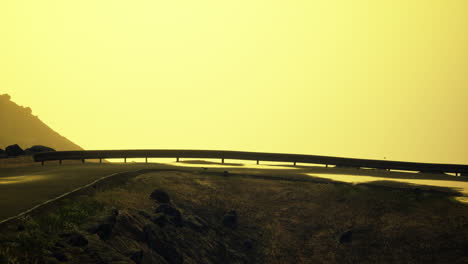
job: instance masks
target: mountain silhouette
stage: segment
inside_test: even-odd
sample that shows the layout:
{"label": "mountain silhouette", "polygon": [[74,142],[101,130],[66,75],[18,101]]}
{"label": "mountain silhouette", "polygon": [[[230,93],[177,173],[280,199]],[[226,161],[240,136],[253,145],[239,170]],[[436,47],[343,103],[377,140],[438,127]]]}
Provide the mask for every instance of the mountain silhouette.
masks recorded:
{"label": "mountain silhouette", "polygon": [[82,148],[53,130],[43,122],[36,116],[32,114],[31,108],[19,106],[15,102],[11,101],[11,97],[7,94],[0,95],[0,149],[5,149],[8,145],[18,144],[24,149],[28,148],[35,145],[42,145],[50,147],[56,150],[82,150]]}

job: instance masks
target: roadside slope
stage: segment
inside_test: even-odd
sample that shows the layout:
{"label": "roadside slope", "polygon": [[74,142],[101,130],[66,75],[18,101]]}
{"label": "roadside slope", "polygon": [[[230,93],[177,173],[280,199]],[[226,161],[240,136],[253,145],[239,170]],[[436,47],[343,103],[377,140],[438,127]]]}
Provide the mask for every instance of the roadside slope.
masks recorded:
{"label": "roadside slope", "polygon": [[405,188],[387,188],[365,185],[355,185],[321,180],[308,177],[293,177],[285,171],[272,172],[267,170],[246,173],[207,168],[186,169],[166,167],[170,170],[150,169],[117,186],[101,189],[63,202],[61,206],[42,214],[27,218],[23,222],[11,225],[3,240],[15,243],[0,243],[0,257],[15,259],[21,263],[38,262],[54,263],[61,261],[84,264],[89,263],[139,264],[156,263],[466,263],[468,259],[468,224],[468,205],[455,201],[452,193],[423,190],[412,185]]}

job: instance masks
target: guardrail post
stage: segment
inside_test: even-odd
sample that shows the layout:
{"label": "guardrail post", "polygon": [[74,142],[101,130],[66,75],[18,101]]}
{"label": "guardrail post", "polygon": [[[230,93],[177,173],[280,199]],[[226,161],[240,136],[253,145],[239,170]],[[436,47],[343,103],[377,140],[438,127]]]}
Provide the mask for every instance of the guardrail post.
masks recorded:
{"label": "guardrail post", "polygon": [[328,168],[328,164],[326,164],[326,168]]}
{"label": "guardrail post", "polygon": [[145,157],[145,163],[148,163],[148,159],[149,158]]}
{"label": "guardrail post", "polygon": [[257,159],[256,164],[259,165],[259,160],[258,161]]}
{"label": "guardrail post", "polygon": [[41,165],[44,166],[44,161],[41,161]]}
{"label": "guardrail post", "polygon": [[179,157],[176,157],[176,162],[179,162]]}
{"label": "guardrail post", "polygon": [[124,158],[124,163],[127,163],[127,158]]}
{"label": "guardrail post", "polygon": [[85,162],[85,159],[82,159],[82,164],[86,163]]}
{"label": "guardrail post", "polygon": [[99,159],[100,163],[102,163],[102,158]]}
{"label": "guardrail post", "polygon": [[59,165],[62,165],[62,160],[59,160]]}
{"label": "guardrail post", "polygon": [[294,162],[294,166],[296,166],[296,162]]}
{"label": "guardrail post", "polygon": [[222,164],[224,164],[224,158],[222,158]]}

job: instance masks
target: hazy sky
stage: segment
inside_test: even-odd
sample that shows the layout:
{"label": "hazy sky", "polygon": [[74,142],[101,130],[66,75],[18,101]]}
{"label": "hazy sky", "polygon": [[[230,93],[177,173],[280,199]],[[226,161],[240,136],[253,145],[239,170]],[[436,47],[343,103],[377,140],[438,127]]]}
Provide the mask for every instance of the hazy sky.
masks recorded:
{"label": "hazy sky", "polygon": [[231,1],[209,0],[178,0],[174,1],[144,0],[69,0],[6,0],[0,2],[0,93],[9,93],[17,104],[31,107],[36,115],[55,130],[86,149],[155,148],[193,148],[281,152],[414,161],[468,163],[468,1],[464,0],[300,0],[241,0]]}

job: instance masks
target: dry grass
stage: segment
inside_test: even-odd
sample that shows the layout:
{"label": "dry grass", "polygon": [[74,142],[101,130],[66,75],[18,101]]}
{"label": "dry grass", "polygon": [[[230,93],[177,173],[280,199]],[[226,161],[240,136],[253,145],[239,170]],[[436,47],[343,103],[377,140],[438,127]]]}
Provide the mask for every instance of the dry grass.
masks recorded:
{"label": "dry grass", "polygon": [[[96,199],[106,204],[122,208],[135,208],[142,209],[150,207],[148,196],[152,190],[158,188],[166,190],[178,206],[212,221],[220,221],[225,211],[236,210],[239,215],[239,228],[235,231],[240,235],[254,239],[256,245],[255,249],[260,263],[464,263],[468,256],[468,207],[455,201],[448,194],[421,192],[414,192],[410,190],[375,188],[368,186],[355,186],[340,184],[293,182],[282,180],[272,180],[233,176],[228,177],[178,172],[159,172],[140,175],[122,188],[102,192],[96,195]],[[347,231],[353,231],[352,241],[348,243],[340,243],[340,237]]]}

